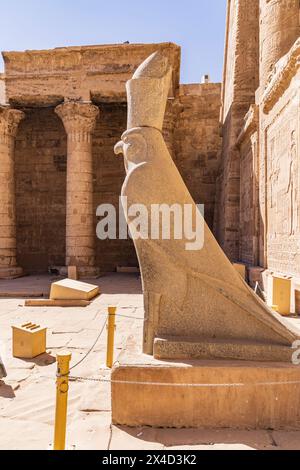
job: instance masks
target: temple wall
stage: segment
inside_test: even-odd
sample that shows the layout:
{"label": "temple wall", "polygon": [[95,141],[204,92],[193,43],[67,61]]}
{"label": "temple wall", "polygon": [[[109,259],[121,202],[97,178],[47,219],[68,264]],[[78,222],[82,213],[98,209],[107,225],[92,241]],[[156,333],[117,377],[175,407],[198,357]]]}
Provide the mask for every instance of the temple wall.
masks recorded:
{"label": "temple wall", "polygon": [[5,83],[5,79],[4,74],[1,74],[0,72],[0,104],[5,104],[6,102],[6,96]]}
{"label": "temple wall", "polygon": [[[299,163],[300,141],[300,122],[299,118],[300,100],[299,84],[300,80],[300,23],[299,19],[300,5],[298,0],[260,0],[258,9],[258,2],[246,2],[235,0],[228,0],[227,37],[225,51],[222,112],[223,120],[223,143],[222,162],[218,177],[216,219],[220,242],[231,259],[237,259],[251,267],[259,267],[266,272],[262,278],[262,285],[267,290],[267,280],[271,274],[287,276],[293,278],[292,299],[292,310],[294,306],[294,289],[300,289],[300,172]],[[237,204],[239,208],[237,233],[234,217]],[[239,190],[232,182],[235,174]],[[238,242],[238,252],[234,243],[236,234]],[[260,271],[254,268],[253,273]]]}
{"label": "temple wall", "polygon": [[[270,147],[266,140],[268,131],[269,121],[265,111],[263,102],[266,91],[274,88],[273,78],[280,73],[281,66],[280,63],[288,54],[296,40],[300,35],[300,5],[298,0],[282,0],[278,1],[270,0],[261,0],[260,5],[260,10],[261,14],[260,19],[261,25],[260,32],[261,36],[260,47],[260,87],[257,92],[256,100],[260,110],[260,121],[259,125],[260,131],[260,164],[260,183],[259,181],[260,193],[259,202],[261,215],[260,250],[259,264],[267,269],[269,264],[268,257],[268,191],[267,187],[268,173],[268,167]],[[278,94],[273,102],[271,107],[273,107],[280,96]],[[289,135],[285,137],[289,140]]]}
{"label": "temple wall", "polygon": [[[102,104],[100,107],[100,118],[98,119],[96,129],[93,136],[94,187],[94,214],[99,204],[112,204],[116,207],[118,215],[119,199],[125,176],[124,160],[123,157],[114,155],[114,147],[120,138],[126,128],[127,112],[127,106],[116,104]],[[135,250],[131,240],[108,240],[102,241],[97,238],[96,245],[96,264],[105,272],[115,271],[118,266],[138,266]]]}
{"label": "temple wall", "polygon": [[[20,265],[31,272],[45,272],[49,266],[65,266],[65,248],[66,188],[66,158],[67,153],[65,132],[60,120],[55,114],[53,108],[26,111],[26,118],[21,126],[17,137],[15,173],[16,173],[17,231],[18,260]],[[102,203],[111,203],[118,207],[118,199],[125,174],[123,159],[115,157],[113,149],[115,144],[126,127],[126,105],[101,105],[101,115],[98,121],[93,140],[95,233],[97,220],[96,215],[97,206]],[[119,266],[137,265],[135,251],[131,240],[125,241],[114,240],[102,241],[98,240],[95,234],[97,265],[105,271],[113,271]]]}
{"label": "temple wall", "polygon": [[252,222],[253,218],[253,169],[252,165],[253,157],[253,148],[250,142],[248,140],[241,150],[241,158],[240,197],[240,243],[239,256],[240,260],[246,263],[253,264],[253,226]]}
{"label": "temple wall", "polygon": [[268,81],[270,75],[274,66],[279,59],[289,51],[296,39],[300,34],[299,10],[300,8],[299,0],[260,0],[261,21],[260,38],[260,77],[261,85],[265,85]]}
{"label": "temple wall", "polygon": [[223,121],[228,114],[230,110],[234,97],[234,86],[235,64],[236,59],[235,55],[237,44],[237,30],[238,26],[237,15],[238,11],[237,8],[238,0],[229,0],[227,4],[227,15],[225,53],[225,57],[223,77],[222,101],[222,117]]}
{"label": "temple wall", "polygon": [[264,116],[266,171],[266,262],[268,270],[300,277],[300,164],[300,91],[299,87],[300,69],[289,85],[279,97],[276,103],[269,113]]}
{"label": "temple wall", "polygon": [[241,142],[239,147],[241,163],[240,164],[241,173],[240,180],[240,222],[239,231],[240,235],[239,246],[239,261],[251,266],[256,266],[258,262],[259,236],[260,220],[258,206],[258,193],[259,189],[258,174],[258,134],[257,129],[253,129]]}
{"label": "temple wall", "polygon": [[[268,143],[265,139],[267,135],[269,123],[262,109],[262,101],[264,93],[276,71],[276,63],[289,51],[299,34],[299,0],[257,0],[250,2],[243,0],[228,0],[227,25],[222,106],[223,138],[222,161],[218,178],[218,205],[217,220],[218,238],[227,255],[233,260],[260,265],[267,268],[269,262],[267,252],[269,226],[268,215],[269,196],[267,186],[270,152]],[[246,133],[239,139],[245,125],[248,108],[256,103],[259,122],[256,128]],[[282,138],[289,141],[289,136],[281,129],[285,134]],[[288,119],[289,110],[285,118]]]}
{"label": "temple wall", "polygon": [[218,181],[218,208],[216,225],[218,239],[222,247],[231,260],[238,260],[240,247],[240,162],[240,155],[236,145],[237,139],[243,124],[243,119],[250,106],[255,100],[255,94],[259,81],[258,65],[259,55],[259,21],[258,17],[259,7],[259,0],[254,0],[250,2],[246,0],[229,0],[228,2],[224,73],[222,96],[222,110],[223,138],[222,155]]}
{"label": "temple wall", "polygon": [[[0,95],[5,103],[25,112],[27,116],[18,131],[15,162],[16,190],[18,264],[30,272],[44,272],[51,266],[64,266],[66,262],[66,239],[71,240],[66,231],[67,137],[63,122],[55,113],[56,106],[69,101],[77,103],[76,109],[79,114],[84,102],[90,101],[99,107],[100,113],[92,139],[92,154],[94,178],[93,204],[96,266],[103,272],[115,270],[117,266],[138,266],[136,255],[132,240],[111,240],[101,241],[96,238],[97,208],[100,204],[113,204],[118,210],[120,190],[125,177],[124,160],[114,155],[114,146],[126,129],[127,113],[125,84],[139,64],[155,50],[163,50],[173,67],[173,78],[166,110],[163,132],[166,143],[195,201],[205,205],[205,218],[212,230],[214,225],[216,182],[221,150],[220,122],[221,84],[201,84],[179,86],[180,66],[180,47],[171,43],[156,44],[133,44],[75,47],[38,51],[4,52],[6,97],[4,98],[0,79]],[[76,216],[76,193],[72,215]]]}
{"label": "temple wall", "polygon": [[180,106],[180,112],[176,127],[174,146],[175,160],[177,166],[196,203],[205,204],[205,219],[211,229],[213,229],[216,188],[216,179],[220,160],[221,142],[219,117],[220,113],[221,89],[221,84],[197,84],[193,85],[181,85],[179,98]]}
{"label": "temple wall", "polygon": [[17,239],[17,254],[19,265],[32,272],[39,271],[47,271],[49,265],[65,265],[65,232],[66,164],[66,138],[63,126],[59,118],[55,115],[54,110],[50,109],[37,109],[27,110],[25,119],[19,127],[16,144],[15,161],[16,189]]}
{"label": "temple wall", "polygon": [[[46,108],[26,109],[26,118],[21,124],[17,135],[15,161],[17,229],[18,264],[30,272],[45,272],[51,266],[65,266],[66,173],[67,153],[66,134],[62,123],[54,111],[54,107]],[[188,187],[196,201],[205,204],[207,222],[212,228],[214,211],[216,175],[220,153],[221,140],[219,131],[220,83],[204,85],[182,86],[179,100],[172,100],[168,105],[164,126],[165,140]],[[127,108],[126,103],[102,103],[93,138],[94,190],[94,220],[96,255],[96,264],[104,272],[116,271],[117,266],[137,266],[138,262],[132,240],[108,240],[102,241],[96,238],[97,205],[111,203],[118,209],[119,197],[125,176],[124,159],[114,155],[114,146],[126,128]]]}

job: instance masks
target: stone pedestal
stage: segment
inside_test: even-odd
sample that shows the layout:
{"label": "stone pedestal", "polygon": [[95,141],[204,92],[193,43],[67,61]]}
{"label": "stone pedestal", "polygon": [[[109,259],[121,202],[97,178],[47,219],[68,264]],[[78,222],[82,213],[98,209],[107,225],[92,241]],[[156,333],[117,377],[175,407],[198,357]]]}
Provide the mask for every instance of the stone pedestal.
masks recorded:
{"label": "stone pedestal", "polygon": [[127,351],[120,358],[112,373],[112,420],[114,425],[125,425],[135,427],[146,426],[176,428],[201,428],[266,429],[300,429],[300,367],[289,364],[248,362],[238,361],[195,361],[197,360],[171,362],[159,361],[147,356]]}
{"label": "stone pedestal", "polygon": [[66,266],[76,266],[80,277],[92,278],[99,274],[99,270],[95,265],[95,237],[93,199],[93,171],[92,148],[92,136],[99,113],[99,109],[90,103],[70,102],[66,102],[56,108],[56,112],[63,122],[67,134],[68,142],[67,169],[66,226]]}
{"label": "stone pedestal", "polygon": [[17,266],[16,255],[16,221],[15,198],[14,154],[15,140],[19,123],[24,117],[24,113],[20,111],[11,109],[8,107],[0,107],[0,279],[8,279],[22,276],[23,272],[22,268]]}

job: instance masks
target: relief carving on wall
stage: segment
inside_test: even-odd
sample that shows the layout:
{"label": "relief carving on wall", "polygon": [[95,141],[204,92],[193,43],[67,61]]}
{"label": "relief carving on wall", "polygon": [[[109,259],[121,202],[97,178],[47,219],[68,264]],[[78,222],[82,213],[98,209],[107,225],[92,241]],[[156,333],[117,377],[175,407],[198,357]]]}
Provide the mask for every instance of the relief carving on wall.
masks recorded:
{"label": "relief carving on wall", "polygon": [[296,132],[294,129],[291,134],[291,138],[289,156],[290,156],[289,165],[289,182],[288,186],[289,202],[289,211],[290,231],[290,235],[295,235],[298,231],[298,216],[299,204],[297,204],[297,197],[299,188],[297,184],[298,180],[298,168],[297,153],[296,136]]}
{"label": "relief carving on wall", "polygon": [[[270,145],[270,168],[269,183],[270,189],[269,216],[269,234],[275,236],[292,236],[296,234],[298,226],[297,219],[297,203],[296,199],[297,191],[297,164],[296,157],[297,151],[295,137],[295,130],[293,130],[288,141],[284,132],[280,132],[278,135],[279,138],[273,138]],[[284,148],[280,149],[278,140],[287,142]]]}
{"label": "relief carving on wall", "polygon": [[267,183],[268,191],[268,260],[270,269],[275,269],[279,271],[285,271],[289,266],[289,272],[299,272],[299,268],[295,263],[298,241],[300,237],[299,210],[299,172],[297,136],[298,100],[292,99],[279,115],[275,119],[269,128],[267,137],[268,147],[267,151],[268,167]]}

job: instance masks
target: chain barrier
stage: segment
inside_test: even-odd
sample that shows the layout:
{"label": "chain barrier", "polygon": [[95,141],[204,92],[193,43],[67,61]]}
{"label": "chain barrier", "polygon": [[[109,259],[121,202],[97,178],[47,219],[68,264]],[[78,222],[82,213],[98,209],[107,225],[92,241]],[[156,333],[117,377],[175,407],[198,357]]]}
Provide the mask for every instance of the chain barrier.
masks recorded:
{"label": "chain barrier", "polygon": [[[115,316],[117,317],[129,319],[139,320],[144,321],[144,317],[138,317],[126,315],[118,314],[116,312]],[[104,314],[99,314],[102,315]]]}
{"label": "chain barrier", "polygon": [[195,383],[166,383],[154,382],[134,381],[118,380],[102,378],[95,378],[75,376],[70,375],[69,378],[71,380],[76,380],[96,382],[107,383],[119,384],[134,385],[153,386],[176,387],[201,388],[229,388],[238,387],[265,386],[300,385],[300,381],[276,382],[265,382],[243,383],[227,383],[213,384],[201,383],[203,384]]}
{"label": "chain barrier", "polygon": [[125,315],[116,314],[116,317],[124,318],[128,319],[132,319],[144,321],[144,318],[140,317],[127,316]]}
{"label": "chain barrier", "polygon": [[114,340],[113,336],[115,328],[115,316],[133,319],[143,320],[143,318],[116,314],[116,307],[110,307],[104,323],[99,334],[91,347],[84,356],[75,364],[70,369],[69,364],[71,357],[71,353],[65,352],[57,355],[58,364],[56,376],[57,377],[56,386],[56,404],[54,434],[54,442],[53,446],[54,450],[64,450],[66,441],[67,412],[68,400],[69,381],[78,381],[100,383],[141,386],[170,387],[181,389],[186,388],[210,389],[215,388],[236,388],[276,386],[300,385],[300,381],[272,382],[234,383],[173,383],[155,382],[132,380],[117,380],[110,377],[107,378],[103,377],[86,377],[71,375],[70,372],[80,365],[94,349],[104,331],[107,325],[108,329],[107,366],[110,368],[117,363],[113,361],[113,350]]}
{"label": "chain barrier", "polygon": [[98,342],[103,333],[106,326],[106,324],[108,316],[106,316],[106,319],[102,328],[94,343],[93,344],[84,357],[80,360],[74,365],[70,368],[70,371],[73,370],[81,364],[89,355],[93,350]]}
{"label": "chain barrier", "polygon": [[[83,358],[70,368],[70,371],[75,369],[77,367],[82,363],[84,362],[84,361],[89,355],[91,353],[98,342],[103,333],[105,329],[107,320],[111,315],[106,315],[106,319],[102,329],[101,330],[94,343]],[[115,314],[116,317],[124,318],[129,319],[139,320],[144,321],[144,318],[138,317]],[[69,377],[70,379],[72,378],[70,377]]]}
{"label": "chain barrier", "polygon": [[[57,378],[66,377],[67,375],[69,380],[74,381],[78,380],[83,381],[106,383],[119,384],[131,385],[150,386],[171,387],[206,388],[228,388],[239,387],[237,388],[256,386],[269,386],[300,385],[300,381],[276,382],[267,382],[245,383],[227,383],[215,384],[171,383],[149,382],[137,381],[115,380],[103,378],[84,377],[71,375],[69,374],[57,374]],[[70,372],[80,365],[88,356],[93,350],[98,342],[104,331],[107,323],[108,318],[113,315],[108,314],[101,330],[94,343],[83,358],[69,369]],[[114,316],[131,319],[144,320],[143,318],[116,314]]]}

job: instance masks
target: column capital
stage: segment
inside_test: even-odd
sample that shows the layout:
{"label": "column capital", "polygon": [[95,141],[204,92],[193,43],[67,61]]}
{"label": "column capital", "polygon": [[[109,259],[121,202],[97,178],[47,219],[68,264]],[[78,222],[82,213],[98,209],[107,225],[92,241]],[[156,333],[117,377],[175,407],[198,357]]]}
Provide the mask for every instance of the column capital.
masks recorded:
{"label": "column capital", "polygon": [[16,136],[19,123],[24,119],[25,113],[19,110],[13,109],[9,107],[0,106],[0,135],[3,136],[15,137]]}
{"label": "column capital", "polygon": [[91,103],[75,102],[66,102],[54,108],[56,113],[60,118],[63,122],[66,131],[68,135],[80,133],[85,133],[90,134],[95,130],[96,120],[100,113],[99,108]]}
{"label": "column capital", "polygon": [[23,112],[13,109],[8,106],[0,106],[0,178],[1,182],[0,187],[0,203],[1,207],[0,234],[0,279],[9,279],[22,276],[23,270],[17,266],[16,249],[17,244],[16,237],[16,224],[15,191],[14,158],[14,145],[19,123],[26,116]]}

